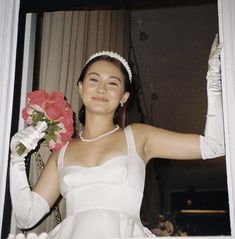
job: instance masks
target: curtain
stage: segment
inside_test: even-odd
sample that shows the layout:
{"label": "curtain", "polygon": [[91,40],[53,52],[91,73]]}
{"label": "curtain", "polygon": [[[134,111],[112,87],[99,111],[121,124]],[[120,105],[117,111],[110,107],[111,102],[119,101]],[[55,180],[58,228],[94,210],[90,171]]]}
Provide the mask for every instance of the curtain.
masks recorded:
{"label": "curtain", "polygon": [[112,11],[106,10],[99,11],[92,10],[94,11],[81,11],[59,12],[45,13],[43,25],[43,33],[41,57],[40,77],[40,81],[39,85],[40,89],[45,89],[50,91],[57,90],[64,92],[76,114],[81,101],[78,96],[78,90],[76,86],[77,81],[86,59],[95,52],[103,50],[111,50],[119,53],[125,57],[128,58],[129,40],[129,28],[128,19],[129,15],[127,11],[121,10]]}
{"label": "curtain", "polygon": [[[39,89],[43,89],[49,91],[59,91],[63,92],[74,111],[77,117],[81,102],[78,92],[77,81],[86,59],[95,52],[103,50],[109,50],[114,51],[122,55],[127,59],[129,54],[130,22],[128,10],[83,10],[81,11],[70,11],[50,12],[44,13],[43,21],[41,51],[40,58]],[[33,230],[38,233],[43,231],[47,232],[53,229],[57,223],[52,212],[42,223]],[[30,174],[29,178],[32,186],[36,181],[40,174],[39,168],[36,164],[35,156],[32,156],[30,168]],[[45,164],[50,153],[48,149],[41,147],[39,151]],[[65,217],[65,205],[63,199],[59,204],[61,217]],[[78,132],[80,128],[78,121],[76,129]]]}

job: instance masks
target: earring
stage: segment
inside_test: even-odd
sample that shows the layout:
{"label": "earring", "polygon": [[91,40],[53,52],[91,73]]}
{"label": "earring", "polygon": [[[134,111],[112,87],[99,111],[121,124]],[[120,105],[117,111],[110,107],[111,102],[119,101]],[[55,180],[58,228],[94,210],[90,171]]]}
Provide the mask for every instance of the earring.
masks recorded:
{"label": "earring", "polygon": [[121,100],[120,102],[120,106],[123,107],[124,105],[124,104]]}

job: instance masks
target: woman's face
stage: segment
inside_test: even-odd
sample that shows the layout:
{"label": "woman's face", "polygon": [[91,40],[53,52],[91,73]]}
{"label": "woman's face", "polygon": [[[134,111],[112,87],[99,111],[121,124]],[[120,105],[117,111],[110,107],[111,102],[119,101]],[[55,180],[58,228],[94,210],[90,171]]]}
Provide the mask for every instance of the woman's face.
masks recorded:
{"label": "woman's face", "polygon": [[87,110],[99,113],[111,113],[113,114],[120,103],[121,102],[125,103],[129,96],[129,92],[125,92],[124,81],[124,77],[120,69],[116,66],[110,62],[101,60],[100,61],[94,62],[89,68],[83,82],[79,82],[79,91]]}

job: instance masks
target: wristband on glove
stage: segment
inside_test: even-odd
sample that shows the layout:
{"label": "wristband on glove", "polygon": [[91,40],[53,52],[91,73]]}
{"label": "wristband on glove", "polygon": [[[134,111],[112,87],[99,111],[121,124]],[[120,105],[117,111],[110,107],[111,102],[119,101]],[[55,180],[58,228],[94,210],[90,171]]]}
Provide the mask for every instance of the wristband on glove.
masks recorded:
{"label": "wristband on glove", "polygon": [[212,138],[203,136],[200,136],[200,140],[201,156],[203,160],[214,158],[222,156],[224,156],[224,147],[223,143],[220,143],[216,141]]}

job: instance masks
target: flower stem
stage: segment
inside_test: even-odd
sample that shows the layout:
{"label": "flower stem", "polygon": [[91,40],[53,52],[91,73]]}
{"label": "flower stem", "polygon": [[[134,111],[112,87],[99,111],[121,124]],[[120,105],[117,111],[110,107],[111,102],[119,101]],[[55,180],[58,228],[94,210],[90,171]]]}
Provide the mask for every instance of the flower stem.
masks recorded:
{"label": "flower stem", "polygon": [[25,144],[24,146],[21,142],[20,144],[18,144],[16,148],[17,148],[17,152],[20,157],[23,153],[24,153],[26,149]]}

